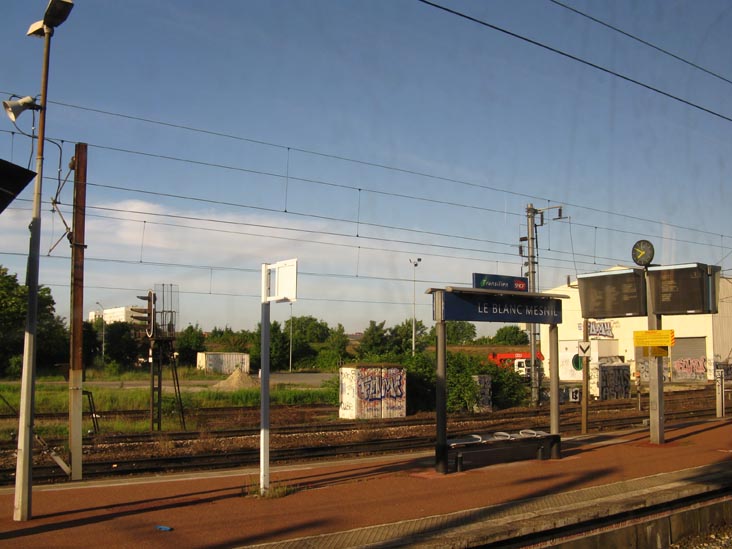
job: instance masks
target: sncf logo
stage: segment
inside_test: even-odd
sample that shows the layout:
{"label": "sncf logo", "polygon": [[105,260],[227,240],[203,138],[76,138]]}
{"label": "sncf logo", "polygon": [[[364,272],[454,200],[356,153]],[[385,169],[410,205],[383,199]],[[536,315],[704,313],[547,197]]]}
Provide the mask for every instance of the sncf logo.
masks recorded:
{"label": "sncf logo", "polygon": [[516,290],[523,291],[527,290],[527,282],[523,280],[517,280],[519,279],[515,280],[514,281],[514,287]]}

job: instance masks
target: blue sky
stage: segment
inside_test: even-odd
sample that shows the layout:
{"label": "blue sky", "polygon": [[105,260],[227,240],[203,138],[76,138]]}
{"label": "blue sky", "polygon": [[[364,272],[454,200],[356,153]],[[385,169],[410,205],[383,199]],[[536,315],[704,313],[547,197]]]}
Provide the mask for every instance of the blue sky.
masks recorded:
{"label": "blue sky", "polygon": [[[732,85],[546,0],[469,2],[444,0],[441,4],[622,75],[626,80],[414,0],[338,1],[77,1],[69,19],[57,30],[52,43],[47,136],[63,143],[62,176],[78,140],[89,144],[85,310],[134,304],[138,295],[158,283],[179,285],[181,324],[253,329],[259,318],[260,264],[299,258],[299,299],[292,307],[295,315],[311,315],[359,332],[373,320],[394,324],[411,317],[414,276],[418,318],[431,325],[431,300],[425,288],[471,283],[471,272],[521,275],[518,239],[526,234],[526,204],[541,208],[564,204],[565,221],[549,221],[538,230],[540,290],[562,285],[567,277],[629,263],[632,244],[641,237],[654,241],[658,264],[709,263],[732,269],[732,232],[729,228],[732,122]],[[722,1],[570,1],[566,3],[723,77],[732,80],[732,7]],[[6,54],[0,78],[0,95],[36,95],[40,87],[42,40],[24,36],[29,25],[42,17],[45,1],[8,0],[0,27],[0,46]],[[56,191],[57,148],[46,146],[41,282],[52,287],[59,315],[68,316],[69,249],[65,241],[48,253],[63,232],[61,222],[50,213],[49,199]],[[0,263],[24,278],[31,189],[0,216]],[[0,121],[0,157],[25,165],[31,155],[30,144],[6,119]],[[271,318],[281,321],[290,315],[289,305],[274,305]],[[72,197],[69,183],[60,195],[68,214]],[[32,116],[24,112],[17,126],[29,132]],[[638,81],[688,103],[660,94],[627,79]],[[415,272],[408,259],[423,258]]]}

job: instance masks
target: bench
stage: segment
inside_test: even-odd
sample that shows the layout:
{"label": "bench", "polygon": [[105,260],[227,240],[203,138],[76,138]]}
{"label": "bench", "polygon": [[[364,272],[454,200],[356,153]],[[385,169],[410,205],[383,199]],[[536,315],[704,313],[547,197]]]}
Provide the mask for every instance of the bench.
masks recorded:
{"label": "bench", "polygon": [[463,470],[463,462],[465,455],[483,461],[482,465],[507,462],[525,459],[536,459],[540,460],[553,459],[561,459],[561,435],[528,429],[524,429],[516,433],[499,432],[483,435],[475,434],[460,438],[448,440],[448,449],[455,451],[455,467],[458,472]]}

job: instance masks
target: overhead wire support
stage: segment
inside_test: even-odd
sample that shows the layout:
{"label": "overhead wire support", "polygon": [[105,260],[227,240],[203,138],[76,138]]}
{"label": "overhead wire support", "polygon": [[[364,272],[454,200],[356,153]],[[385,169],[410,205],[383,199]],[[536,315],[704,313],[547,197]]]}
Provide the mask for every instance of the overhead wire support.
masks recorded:
{"label": "overhead wire support", "polygon": [[[562,216],[563,205],[550,206],[543,208],[536,208],[530,203],[526,206],[527,236],[520,239],[521,242],[527,242],[528,250],[528,255],[526,264],[529,284],[529,292],[538,292],[538,263],[537,228],[544,225],[544,212],[549,210],[556,209],[558,214],[554,220],[566,219]],[[530,351],[530,362],[531,400],[532,406],[539,406],[541,402],[541,386],[542,370],[537,363],[536,356],[537,341],[536,324],[528,324]],[[539,218],[538,224],[536,218],[538,214]],[[520,252],[523,247],[519,246]]]}

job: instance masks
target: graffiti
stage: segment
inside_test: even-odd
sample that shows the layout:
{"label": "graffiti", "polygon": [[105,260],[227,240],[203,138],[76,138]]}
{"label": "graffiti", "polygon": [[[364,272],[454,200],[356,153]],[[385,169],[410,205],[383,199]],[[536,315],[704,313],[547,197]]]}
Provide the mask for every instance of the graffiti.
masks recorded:
{"label": "graffiti", "polygon": [[591,338],[593,336],[600,337],[604,337],[613,338],[614,336],[612,328],[612,323],[608,321],[603,321],[599,322],[595,321],[593,322],[589,322],[588,327],[588,334]]}
{"label": "graffiti", "polygon": [[[643,383],[650,383],[650,363],[648,358],[639,358],[636,362],[636,366],[637,370],[640,374],[640,378]],[[663,376],[663,382],[669,382],[670,380],[668,374],[668,359],[664,357],[662,370]],[[651,359],[655,365],[656,358],[651,358]]]}
{"label": "graffiti", "polygon": [[377,367],[373,368],[340,368],[340,406],[339,417],[351,419],[362,418],[373,418],[404,417],[406,413],[406,377],[402,368],[391,367]]}
{"label": "graffiti", "polygon": [[681,358],[673,361],[671,375],[673,381],[707,381],[707,374],[706,357],[701,357],[697,358]]}
{"label": "graffiti", "polygon": [[605,400],[630,398],[630,369],[629,365],[606,365],[600,367],[600,377],[599,381],[600,399]]}
{"label": "graffiti", "polygon": [[732,363],[715,363],[715,369],[718,370],[722,370],[724,373],[724,378],[730,380],[728,379],[732,379]]}
{"label": "graffiti", "polygon": [[492,379],[490,375],[477,375],[472,377],[478,387],[478,398],[473,411],[477,413],[484,412],[488,412],[492,411]]}
{"label": "graffiti", "polygon": [[396,370],[396,372],[387,373],[382,377],[381,370],[377,370],[377,373],[366,376],[359,377],[357,384],[358,390],[358,397],[363,400],[370,400],[368,401],[380,400],[384,398],[398,398],[403,396],[402,385],[402,374],[400,370]]}

